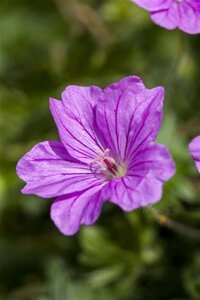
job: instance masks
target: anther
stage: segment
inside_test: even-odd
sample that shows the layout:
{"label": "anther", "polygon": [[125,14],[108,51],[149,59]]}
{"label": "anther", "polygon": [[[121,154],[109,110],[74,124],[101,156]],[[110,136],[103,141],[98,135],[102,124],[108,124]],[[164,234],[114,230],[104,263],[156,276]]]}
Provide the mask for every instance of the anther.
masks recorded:
{"label": "anther", "polygon": [[117,171],[117,168],[116,164],[110,161],[108,160],[110,159],[104,158],[103,161],[106,165],[108,170],[113,174],[115,175]]}

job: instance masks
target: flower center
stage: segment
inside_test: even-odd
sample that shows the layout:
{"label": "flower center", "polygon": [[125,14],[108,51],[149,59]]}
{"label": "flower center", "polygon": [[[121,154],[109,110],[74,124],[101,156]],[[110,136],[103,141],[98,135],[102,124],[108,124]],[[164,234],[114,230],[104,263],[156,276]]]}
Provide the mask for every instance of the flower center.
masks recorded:
{"label": "flower center", "polygon": [[119,178],[125,176],[126,172],[126,165],[124,164],[118,164],[113,157],[110,156],[110,150],[108,149],[106,149],[103,154],[98,154],[98,157],[92,161],[90,167],[92,172],[95,173],[99,173],[103,175],[107,180],[110,180],[114,178]]}

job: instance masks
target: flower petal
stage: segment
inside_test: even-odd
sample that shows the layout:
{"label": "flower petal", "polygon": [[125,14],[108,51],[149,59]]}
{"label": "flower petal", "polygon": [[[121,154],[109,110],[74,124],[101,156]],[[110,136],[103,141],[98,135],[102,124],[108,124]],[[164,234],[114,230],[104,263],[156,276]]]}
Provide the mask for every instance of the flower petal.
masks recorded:
{"label": "flower petal", "polygon": [[62,144],[63,143],[51,141],[52,142],[46,142],[40,143],[32,148],[30,151],[21,158],[17,165],[17,175],[28,184],[23,188],[22,192],[26,194],[35,194],[45,198],[49,198],[57,196],[80,191],[101,182],[103,180],[92,174],[88,166],[71,158]]}
{"label": "flower petal", "polygon": [[103,185],[97,186],[82,192],[77,195],[70,195],[57,198],[54,202],[51,207],[51,218],[62,234],[67,235],[73,235],[78,231],[81,224],[90,225],[94,223],[100,215],[102,206],[105,200],[102,198],[101,191]]}
{"label": "flower petal", "polygon": [[197,168],[200,173],[200,136],[199,136],[195,138],[190,142],[189,146],[189,150],[191,154]]}
{"label": "flower petal", "polygon": [[164,91],[162,87],[155,88],[150,90],[146,89],[141,81],[138,81],[138,77],[133,76],[123,80],[118,83],[108,86],[104,91],[104,99],[102,99],[97,104],[96,119],[100,136],[102,136],[106,148],[110,149],[113,156],[118,158],[119,157],[123,160],[128,159],[141,147],[145,144],[155,140],[159,130],[162,118],[163,97]]}
{"label": "flower petal", "polygon": [[163,182],[168,180],[174,175],[175,171],[175,165],[173,160],[168,150],[164,145],[158,144],[154,144],[150,145],[145,149],[137,153],[132,162],[130,163],[128,172],[127,174],[131,176],[132,175],[143,176],[143,177],[150,172],[152,173],[154,177]]}
{"label": "flower petal", "polygon": [[132,75],[131,75],[123,78],[116,82],[112,83],[105,88],[105,91],[110,91],[114,93],[115,90],[123,92],[126,91],[133,92],[131,93],[137,94],[144,91],[145,89],[144,83],[143,82],[140,77]]}
{"label": "flower petal", "polygon": [[177,27],[183,31],[190,34],[196,34],[200,33],[200,0],[184,0],[180,1],[176,0],[131,0],[139,6],[151,12],[151,18],[153,22],[167,29],[171,30],[177,28]]}
{"label": "flower petal", "polygon": [[148,205],[152,204],[160,200],[162,196],[162,184],[164,184],[153,176],[150,171],[146,176],[141,178],[136,176],[128,176],[108,182],[110,183],[104,188],[103,192],[103,196],[107,198],[111,202],[119,206],[125,211],[131,211],[140,207],[144,207]]}
{"label": "flower petal", "polygon": [[166,9],[168,8],[172,1],[173,0],[130,0],[135,3],[139,6],[149,11],[153,11],[157,10]]}
{"label": "flower petal", "polygon": [[88,105],[93,107],[97,104],[97,99],[101,96],[102,92],[102,91],[99,87],[95,86],[86,87],[73,85],[68,85],[62,93],[62,99],[66,108],[74,114],[81,115],[84,113],[83,109],[87,110],[88,109]]}
{"label": "flower petal", "polygon": [[161,26],[170,30],[174,29],[179,26],[180,18],[179,4],[178,3],[174,1],[170,6],[168,9],[159,10],[151,13],[151,18],[157,25]]}
{"label": "flower petal", "polygon": [[200,33],[200,0],[197,8],[197,5],[195,5],[195,1],[193,1],[187,2],[185,1],[181,3],[180,8],[180,19],[179,28],[185,32],[191,34],[196,34]]}
{"label": "flower petal", "polygon": [[97,99],[101,93],[100,89],[96,87],[91,87],[89,88],[83,87],[70,86],[62,93],[63,101],[59,101],[54,99],[50,99],[50,108],[55,121],[57,125],[60,137],[62,142],[71,156],[83,162],[90,163],[93,159],[97,157],[97,153],[103,153],[102,145],[99,141],[94,129],[95,117],[94,110],[94,106]]}

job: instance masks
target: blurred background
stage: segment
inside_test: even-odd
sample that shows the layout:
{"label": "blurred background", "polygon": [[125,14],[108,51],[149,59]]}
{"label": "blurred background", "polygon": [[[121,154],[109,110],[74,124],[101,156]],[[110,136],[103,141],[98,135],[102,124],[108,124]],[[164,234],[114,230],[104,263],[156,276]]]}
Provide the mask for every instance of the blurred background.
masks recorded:
{"label": "blurred background", "polygon": [[148,13],[139,8],[128,0],[52,0],[18,1],[0,0],[0,103],[1,107],[0,126],[1,151],[0,196],[0,300],[160,300],[185,300],[200,299],[200,239],[189,230],[182,228],[182,233],[176,232],[176,228],[167,228],[155,220],[155,216],[141,209],[130,213],[125,213],[113,205],[105,205],[101,217],[93,227],[84,227],[73,237],[63,237],[49,219],[49,209],[52,201],[19,193],[24,184],[16,176],[15,167],[19,158],[35,144],[41,141],[57,139],[57,131],[49,110],[48,98],[52,96],[59,99],[61,92],[68,84],[104,86],[129,74],[134,74],[142,77],[147,87],[151,88],[160,84],[166,88],[164,121],[158,140],[168,146],[177,164],[177,173],[165,186],[163,198],[154,207],[177,222],[196,229],[200,228],[200,178],[186,147],[193,136],[200,135],[200,37],[187,35],[176,30],[170,31],[155,26],[150,20]]}

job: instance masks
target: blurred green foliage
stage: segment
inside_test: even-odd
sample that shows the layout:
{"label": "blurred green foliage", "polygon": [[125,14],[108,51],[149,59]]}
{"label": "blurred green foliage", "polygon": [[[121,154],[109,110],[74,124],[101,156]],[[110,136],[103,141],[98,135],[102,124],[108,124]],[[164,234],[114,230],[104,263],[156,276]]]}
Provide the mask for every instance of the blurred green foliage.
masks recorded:
{"label": "blurred green foliage", "polygon": [[147,12],[142,10],[128,0],[70,0],[38,0],[32,1],[20,0],[14,1],[0,0],[0,100],[1,109],[0,124],[1,144],[0,205],[0,300],[122,300],[187,300],[200,299],[200,241],[177,233],[161,226],[146,212],[139,210],[128,214],[107,203],[98,222],[93,227],[83,227],[75,237],[63,237],[49,220],[49,208],[51,201],[19,194],[23,184],[15,174],[16,161],[37,142],[57,139],[57,132],[49,111],[48,100],[50,96],[59,98],[62,90],[67,84],[90,85],[95,84],[102,87],[128,74],[140,75],[149,88],[162,84],[166,89],[164,123],[158,140],[169,147],[177,165],[177,174],[165,186],[163,199],[155,206],[173,219],[186,225],[196,228],[200,227],[200,183],[199,176],[188,153],[187,144],[192,137],[200,133],[200,49],[199,36],[189,36],[177,31],[168,31],[156,26],[151,22]]}

